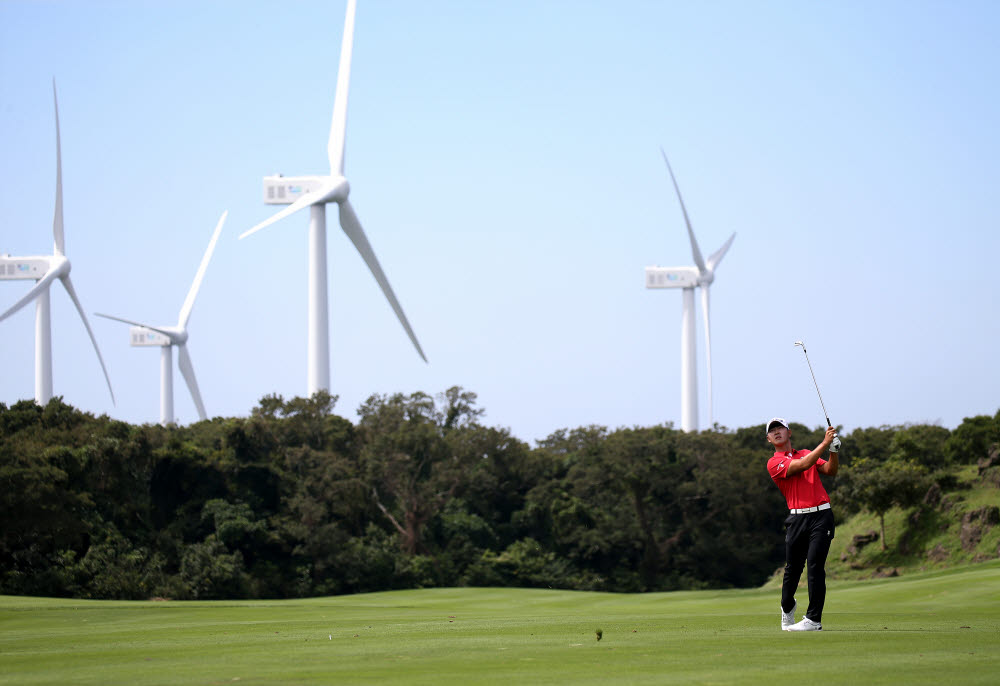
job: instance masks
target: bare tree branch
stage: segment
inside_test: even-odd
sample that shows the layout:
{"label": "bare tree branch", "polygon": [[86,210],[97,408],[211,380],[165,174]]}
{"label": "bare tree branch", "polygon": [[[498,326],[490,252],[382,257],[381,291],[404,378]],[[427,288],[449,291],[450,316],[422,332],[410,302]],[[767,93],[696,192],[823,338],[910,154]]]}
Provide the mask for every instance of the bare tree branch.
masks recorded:
{"label": "bare tree branch", "polygon": [[408,536],[406,531],[399,523],[396,519],[381,502],[374,486],[372,490],[375,502],[378,507],[387,517],[395,527],[404,537]]}

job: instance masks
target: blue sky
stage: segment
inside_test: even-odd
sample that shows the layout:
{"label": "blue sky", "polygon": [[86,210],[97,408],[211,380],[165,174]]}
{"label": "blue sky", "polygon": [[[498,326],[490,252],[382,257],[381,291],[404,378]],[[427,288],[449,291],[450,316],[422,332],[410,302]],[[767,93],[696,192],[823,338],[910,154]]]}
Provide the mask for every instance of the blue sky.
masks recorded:
{"label": "blue sky", "polygon": [[[846,428],[929,422],[954,427],[966,416],[995,413],[1000,406],[998,237],[1000,6],[993,2],[675,2],[359,0],[348,116],[346,163],[352,203],[430,362],[421,361],[365,266],[328,211],[331,379],[339,413],[355,421],[357,407],[372,393],[440,392],[455,384],[477,393],[486,421],[531,442],[563,427],[680,425],[680,292],[645,290],[644,267],[693,264],[683,219],[659,150],[669,155],[704,255],[738,232],[712,286],[713,421],[732,428],[761,424],[773,414],[818,427],[824,418],[797,339],[804,339],[831,419]],[[54,393],[82,409],[136,423],[155,422],[159,414],[159,353],[128,345],[128,327],[92,316],[97,311],[167,325],[175,321],[219,214],[230,214],[189,323],[189,349],[209,415],[246,416],[265,394],[302,395],[306,389],[306,271],[308,212],[300,213],[240,242],[237,236],[275,211],[262,203],[262,176],[327,173],[326,151],[346,2],[0,2],[0,253],[27,255],[51,252],[55,165],[52,78],[59,91],[67,252],[74,280],[109,368],[118,403],[113,406],[85,331],[61,286],[52,288]],[[34,306],[0,323],[0,403],[33,397]],[[175,411],[181,424],[197,418],[185,385],[175,368]],[[699,309],[700,424],[707,423],[705,359]],[[28,282],[2,282],[0,310],[31,288]]]}

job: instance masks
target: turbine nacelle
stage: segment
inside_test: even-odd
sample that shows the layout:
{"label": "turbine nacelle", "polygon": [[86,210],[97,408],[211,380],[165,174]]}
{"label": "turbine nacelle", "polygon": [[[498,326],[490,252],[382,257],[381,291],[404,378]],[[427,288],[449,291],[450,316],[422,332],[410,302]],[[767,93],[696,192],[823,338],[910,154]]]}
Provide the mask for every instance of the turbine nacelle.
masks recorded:
{"label": "turbine nacelle", "polygon": [[312,204],[333,202],[338,203],[347,199],[350,189],[349,182],[342,176],[305,176],[287,177],[280,175],[264,177],[263,182],[263,195],[265,204],[289,205],[294,203],[305,195],[319,195]]}
{"label": "turbine nacelle", "polygon": [[700,276],[696,267],[656,267],[646,267],[645,271],[646,279],[646,287],[651,289],[668,288],[693,288],[700,285]]}
{"label": "turbine nacelle", "polygon": [[12,257],[7,254],[0,256],[0,280],[38,280],[44,277],[50,267],[51,256]]}
{"label": "turbine nacelle", "polygon": [[166,347],[171,345],[171,339],[162,333],[143,326],[132,326],[130,329],[130,345],[134,347]]}
{"label": "turbine nacelle", "polygon": [[172,345],[184,345],[188,339],[188,332],[178,327],[155,327],[139,325],[130,327],[130,344],[134,347],[164,347]]}
{"label": "turbine nacelle", "polygon": [[[47,293],[53,281],[59,279],[67,290],[80,312],[89,331],[89,324],[86,320],[81,307],[76,302],[76,296],[69,277],[71,263],[64,255],[55,254],[46,256],[34,256],[23,258],[14,258],[6,257],[0,260],[0,267],[5,273],[4,280],[23,280],[32,279],[37,282],[20,300],[0,315],[0,321],[7,319],[43,293]],[[94,343],[96,348],[96,340],[92,338]],[[111,384],[108,378],[109,390]]]}
{"label": "turbine nacelle", "polygon": [[50,281],[54,278],[61,278],[69,274],[71,270],[71,263],[64,255],[49,255],[18,257],[12,257],[4,254],[0,259],[0,280],[32,280],[37,281],[51,274]]}

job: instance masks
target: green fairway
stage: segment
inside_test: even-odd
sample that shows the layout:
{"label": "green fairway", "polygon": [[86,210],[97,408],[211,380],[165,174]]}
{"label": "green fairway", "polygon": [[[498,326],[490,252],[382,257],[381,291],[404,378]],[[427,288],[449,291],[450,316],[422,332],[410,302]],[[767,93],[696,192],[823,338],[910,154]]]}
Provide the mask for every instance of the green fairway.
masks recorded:
{"label": "green fairway", "polygon": [[[843,684],[996,684],[1000,673],[1000,561],[952,570],[880,580],[830,583],[823,632],[793,634],[780,631],[777,589],[664,593],[633,595],[521,589],[433,589],[290,601],[216,602],[122,602],[0,597],[0,684],[357,684],[396,683],[419,684],[517,683],[524,684],[804,683]],[[807,604],[804,588],[799,596],[800,610]]]}

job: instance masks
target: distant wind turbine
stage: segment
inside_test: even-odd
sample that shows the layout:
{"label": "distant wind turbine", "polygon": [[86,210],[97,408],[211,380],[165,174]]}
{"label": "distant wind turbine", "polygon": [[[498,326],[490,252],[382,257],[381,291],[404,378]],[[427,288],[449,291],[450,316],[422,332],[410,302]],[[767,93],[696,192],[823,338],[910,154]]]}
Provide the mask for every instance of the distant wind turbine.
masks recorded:
{"label": "distant wind turbine", "polygon": [[708,426],[712,427],[712,380],[709,296],[709,289],[714,279],[715,269],[731,245],[736,234],[732,234],[719,250],[712,254],[706,262],[703,258],[696,239],[678,186],[667,156],[661,147],[662,153],[681,206],[691,244],[695,267],[646,267],[646,288],[683,288],[683,305],[681,335],[681,429],[687,432],[698,430],[698,417],[694,288],[701,287],[707,365],[707,378]]}
{"label": "distant wind turbine", "polygon": [[310,396],[319,390],[330,390],[327,276],[326,203],[338,204],[340,226],[354,245],[369,268],[421,358],[427,360],[348,199],[350,187],[344,175],[344,159],[347,107],[356,1],[348,0],[331,127],[327,150],[330,167],[330,175],[287,177],[279,175],[264,178],[264,201],[268,204],[285,204],[290,205],[242,234],[242,239],[306,207],[311,209],[309,241],[307,391]]}
{"label": "distant wind turbine", "polygon": [[71,264],[65,254],[61,160],[61,147],[56,86],[53,78],[53,93],[55,109],[57,167],[55,208],[53,224],[54,246],[52,255],[16,257],[5,254],[0,256],[0,280],[36,280],[35,286],[24,296],[0,316],[0,323],[19,310],[32,300],[36,300],[35,353],[35,400],[40,405],[46,405],[53,395],[50,300],[50,286],[55,279],[59,279],[70,297],[79,313],[99,359],[114,404],[115,399],[107,371],[95,338],[70,278]]}
{"label": "distant wind turbine", "polygon": [[195,375],[191,359],[186,347],[188,336],[187,325],[200,287],[228,213],[224,211],[217,224],[180,312],[176,326],[154,326],[106,314],[94,313],[98,316],[132,325],[130,332],[131,345],[139,347],[161,346],[161,389],[160,422],[164,427],[174,422],[172,358],[172,350],[175,345],[178,350],[178,366],[190,392],[201,420],[207,419],[206,413]]}

